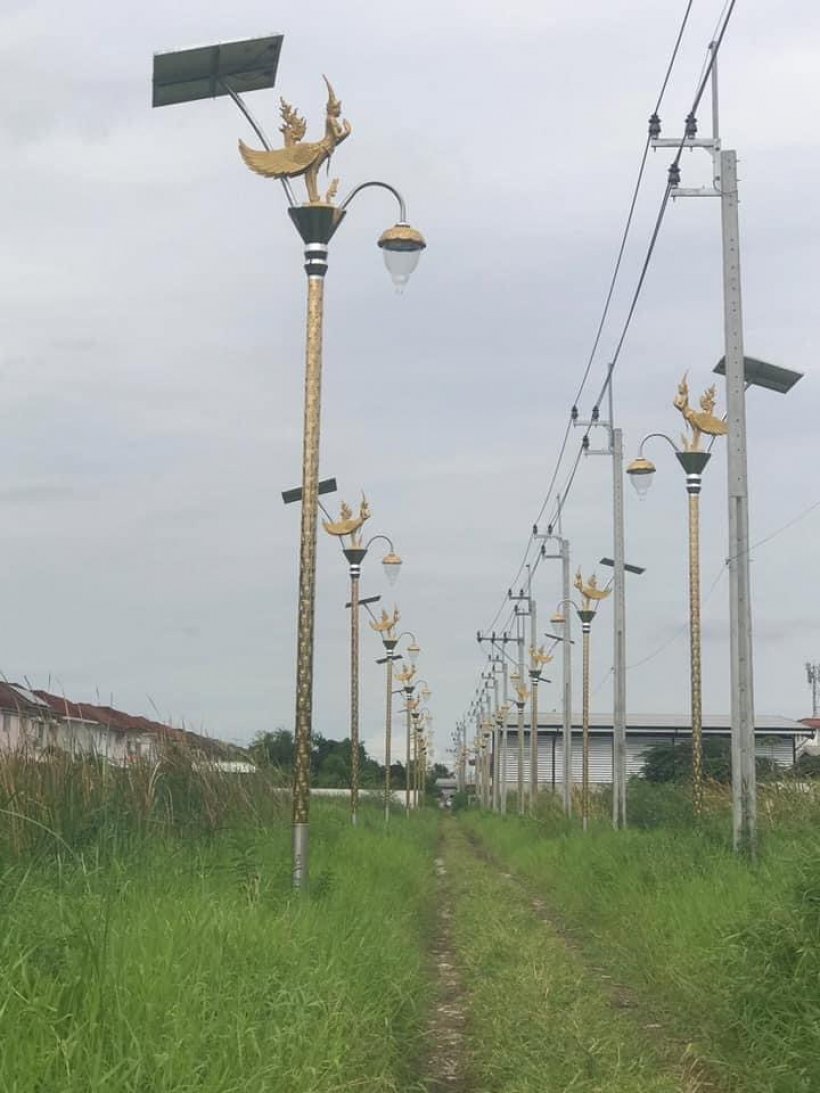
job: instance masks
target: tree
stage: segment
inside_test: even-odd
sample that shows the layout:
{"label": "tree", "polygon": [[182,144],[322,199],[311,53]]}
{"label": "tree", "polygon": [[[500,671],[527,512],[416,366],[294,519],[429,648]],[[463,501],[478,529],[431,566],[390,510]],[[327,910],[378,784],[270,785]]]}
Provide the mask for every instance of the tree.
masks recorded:
{"label": "tree", "polygon": [[[651,746],[644,754],[644,763],[642,775],[646,780],[654,783],[677,782],[685,782],[691,780],[692,770],[692,740],[682,740],[677,742],[662,743]],[[721,737],[705,737],[702,744],[703,754],[703,774],[705,779],[723,783],[731,783],[731,744],[729,739]]]}
{"label": "tree", "polygon": [[285,769],[293,769],[294,745],[293,733],[280,727],[273,732],[258,733],[251,743],[249,750],[254,762],[263,765],[269,764]]}
{"label": "tree", "polygon": [[[680,783],[690,781],[692,776],[692,740],[687,740],[653,745],[644,752],[643,778],[652,783]],[[703,774],[705,780],[725,784],[731,784],[731,740],[726,737],[704,737],[702,742]],[[757,756],[756,761],[757,778],[761,780],[770,779],[777,776],[780,771],[778,764],[769,758]]]}

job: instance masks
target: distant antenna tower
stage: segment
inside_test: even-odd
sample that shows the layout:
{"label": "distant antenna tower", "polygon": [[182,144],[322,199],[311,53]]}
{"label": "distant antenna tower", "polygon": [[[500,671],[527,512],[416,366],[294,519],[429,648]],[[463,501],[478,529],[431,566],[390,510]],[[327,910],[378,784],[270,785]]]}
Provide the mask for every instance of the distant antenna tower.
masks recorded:
{"label": "distant antenna tower", "polygon": [[820,663],[814,662],[806,662],[805,666],[807,675],[807,680],[812,690],[812,717],[817,719],[820,706]]}

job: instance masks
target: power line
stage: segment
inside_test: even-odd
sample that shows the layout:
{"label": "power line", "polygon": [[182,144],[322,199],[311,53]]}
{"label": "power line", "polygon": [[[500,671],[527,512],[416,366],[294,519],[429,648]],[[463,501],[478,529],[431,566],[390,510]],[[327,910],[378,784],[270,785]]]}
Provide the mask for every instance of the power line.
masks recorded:
{"label": "power line", "polygon": [[[614,372],[640,296],[657,239],[665,214],[673,184],[672,177],[679,165],[681,155],[686,143],[686,134],[681,137],[673,162],[670,167],[666,185],[647,252],[638,281],[615,351],[609,364],[604,382],[595,404],[600,405],[611,383]],[[723,9],[725,13],[722,24],[716,38],[710,43],[708,60],[698,81],[697,88],[689,114],[694,117],[703,96],[737,0],[729,0]],[[587,426],[581,441],[582,448],[590,433],[591,426]],[[565,503],[567,490],[561,494],[560,505]]]}
{"label": "power line", "polygon": [[[631,227],[644,174],[651,140],[647,137],[641,157],[639,168],[618,250],[615,264],[594,340],[573,405],[577,405],[582,395],[591,370],[609,311]],[[655,104],[654,113],[658,112],[666,91],[693,5],[693,0],[688,0]],[[539,524],[548,505],[560,471],[572,426],[572,415],[570,413],[551,479],[534,524]],[[527,542],[523,558],[509,587],[515,587],[526,564],[533,538],[532,533]],[[503,609],[503,600],[489,627],[484,629],[492,629]],[[573,479],[578,464],[577,460],[572,472]]]}

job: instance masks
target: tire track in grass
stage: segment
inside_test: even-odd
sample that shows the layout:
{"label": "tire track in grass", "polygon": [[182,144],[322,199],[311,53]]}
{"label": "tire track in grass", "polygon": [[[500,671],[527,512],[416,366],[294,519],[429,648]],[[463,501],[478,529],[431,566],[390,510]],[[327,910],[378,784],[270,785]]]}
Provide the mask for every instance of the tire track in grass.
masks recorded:
{"label": "tire track in grass", "polygon": [[[430,1093],[468,1093],[470,1087],[467,1082],[466,1069],[465,1030],[466,1018],[463,983],[453,942],[453,904],[446,864],[440,853],[435,860],[436,884],[436,909],[435,934],[431,951],[437,987],[436,1003],[429,1023],[426,1040],[428,1047],[424,1088]],[[449,828],[453,820],[443,818],[441,822]]]}
{"label": "tire track in grass", "polygon": [[463,832],[465,843],[475,858],[491,869],[510,889],[518,894],[523,905],[528,906],[531,914],[547,927],[550,933],[581,966],[607,1001],[608,1005],[630,1024],[640,1038],[650,1045],[661,1067],[674,1076],[682,1093],[724,1093],[726,1087],[711,1070],[707,1062],[696,1055],[692,1043],[671,1028],[669,1022],[660,1020],[639,993],[619,982],[604,968],[589,959],[578,936],[571,930],[564,918],[533,892],[526,881],[510,871],[508,865],[497,858],[473,831]]}
{"label": "tire track in grass", "polygon": [[443,824],[443,856],[452,898],[452,938],[464,989],[465,1072],[471,1093],[697,1093],[709,1088],[670,1064],[647,1034],[610,996],[603,983],[554,930],[535,920],[531,903],[521,889],[471,847],[458,823]]}

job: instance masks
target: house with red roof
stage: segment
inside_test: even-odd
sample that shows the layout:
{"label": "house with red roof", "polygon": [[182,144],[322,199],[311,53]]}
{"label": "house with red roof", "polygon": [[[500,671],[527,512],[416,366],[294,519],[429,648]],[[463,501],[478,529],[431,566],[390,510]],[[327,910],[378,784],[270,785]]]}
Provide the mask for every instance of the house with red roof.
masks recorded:
{"label": "house with red roof", "polygon": [[140,716],[134,716],[109,706],[76,702],[64,696],[7,682],[0,682],[0,753],[23,752],[39,757],[57,751],[77,757],[97,757],[119,767],[138,761],[156,762],[165,748],[173,746],[184,747],[210,759],[224,757],[230,749],[218,741]]}

